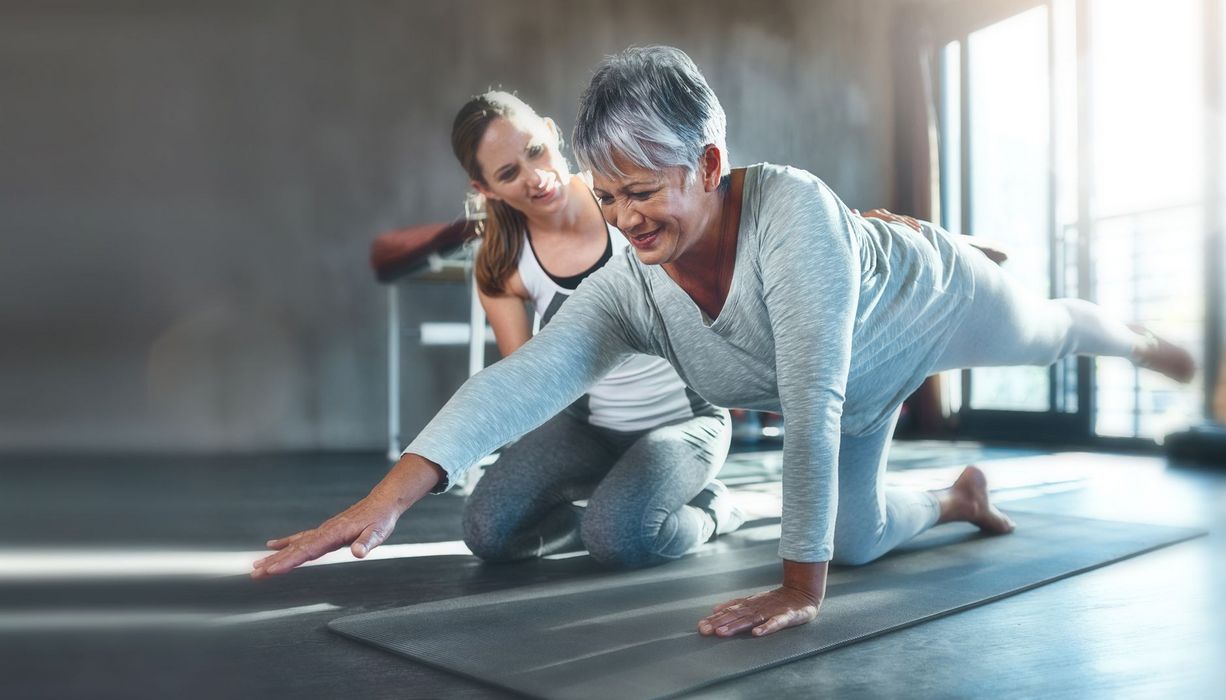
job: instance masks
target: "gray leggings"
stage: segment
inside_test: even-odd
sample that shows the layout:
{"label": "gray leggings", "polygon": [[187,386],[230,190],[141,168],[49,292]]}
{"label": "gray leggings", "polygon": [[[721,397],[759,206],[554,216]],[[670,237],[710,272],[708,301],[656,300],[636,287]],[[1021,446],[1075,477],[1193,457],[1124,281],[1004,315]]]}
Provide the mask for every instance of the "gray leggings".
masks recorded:
{"label": "gray leggings", "polygon": [[[711,537],[713,525],[710,515],[688,504],[715,476],[727,455],[730,438],[728,413],[719,411],[645,431],[623,432],[596,427],[564,411],[504,450],[499,459],[485,473],[466,502],[463,514],[464,540],[473,553],[488,561],[510,561],[583,548],[604,565],[625,568],[647,566],[677,559]],[[570,503],[588,498],[587,508],[580,510]]]}
{"label": "gray leggings", "polygon": [[[980,366],[1049,365],[1070,354],[1130,357],[1141,337],[1122,323],[1105,315],[1097,305],[1078,299],[1044,299],[1025,289],[979,251],[956,239],[975,276],[975,299],[932,372]],[[875,559],[933,526],[939,517],[939,505],[933,493],[885,488],[883,482],[891,434],[898,415],[897,410],[888,426],[863,436],[841,436],[839,462],[839,495],[833,561],[839,564],[864,564]]]}

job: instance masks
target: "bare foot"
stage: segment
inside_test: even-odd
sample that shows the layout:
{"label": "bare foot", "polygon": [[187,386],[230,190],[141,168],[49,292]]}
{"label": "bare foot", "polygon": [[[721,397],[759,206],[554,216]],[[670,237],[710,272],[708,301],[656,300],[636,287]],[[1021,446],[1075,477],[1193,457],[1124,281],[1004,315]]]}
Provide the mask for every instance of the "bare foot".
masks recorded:
{"label": "bare foot", "polygon": [[978,467],[971,465],[965,468],[951,488],[935,492],[941,505],[941,513],[938,523],[961,521],[970,522],[986,532],[997,534],[1004,534],[1014,531],[1015,525],[1011,519],[991,504],[985,475]]}
{"label": "bare foot", "polygon": [[1141,324],[1130,324],[1129,328],[1147,339],[1146,343],[1135,351],[1133,360],[1136,365],[1158,372],[1181,383],[1188,383],[1193,379],[1196,369],[1195,361],[1187,350],[1158,336]]}

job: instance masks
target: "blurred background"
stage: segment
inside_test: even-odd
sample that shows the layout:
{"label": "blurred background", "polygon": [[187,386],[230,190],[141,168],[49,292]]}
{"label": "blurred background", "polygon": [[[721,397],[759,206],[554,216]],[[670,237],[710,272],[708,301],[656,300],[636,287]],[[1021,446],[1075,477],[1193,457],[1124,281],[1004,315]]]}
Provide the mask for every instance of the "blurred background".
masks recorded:
{"label": "blurred background", "polygon": [[[1138,373],[1126,361],[1070,361],[1056,368],[978,371],[950,377],[904,420],[903,432],[1028,440],[1038,435],[1067,440],[1126,438],[1149,442],[1224,412],[1213,404],[1221,352],[1222,14],[1217,0],[1052,0],[1048,2],[793,1],[781,2],[412,1],[8,1],[0,7],[0,448],[5,452],[237,452],[382,449],[388,438],[387,294],[370,273],[367,247],[380,232],[459,217],[467,182],[448,149],[449,120],[466,97],[491,87],[511,88],[568,132],[589,72],[603,56],[632,44],[669,43],[688,51],[705,72],[727,110],[733,163],[786,162],[815,172],[854,208],[888,207],[994,240],[1012,255],[1007,267],[1042,294],[1088,297],[1193,348],[1207,371],[1187,389]],[[417,284],[401,279],[400,433],[413,436],[468,373],[463,343],[420,344],[421,323],[467,321],[467,291],[463,285]]]}
{"label": "blurred background", "polygon": [[[129,628],[220,618],[241,626],[212,656],[235,658],[239,631],[306,694],[335,697],[354,676],[383,678],[388,695],[410,686],[383,657],[362,657],[322,629],[339,612],[456,595],[569,572],[564,567],[501,575],[480,570],[459,539],[459,499],[426,499],[406,517],[390,557],[421,557],[412,566],[373,562],[258,587],[243,577],[266,539],[309,527],[362,496],[471,372],[498,355],[481,334],[470,358],[471,296],[460,247],[424,251],[390,273],[372,266],[372,243],[386,235],[462,219],[468,183],[448,146],[452,117],[466,98],[491,88],[511,89],[570,134],[580,94],[599,60],[630,45],[671,44],[693,56],[725,106],[732,164],[789,163],[819,175],[851,208],[885,208],[936,222],[1007,251],[1006,269],[1040,295],[1085,297],[1190,349],[1203,368],[1191,385],[1179,385],[1120,360],[1071,358],[1053,367],[957,371],[931,379],[905,406],[890,467],[925,469],[1076,448],[1071,458],[1003,464],[993,475],[1020,500],[1036,488],[1071,515],[1222,527],[1226,377],[1223,372],[1226,164],[1226,0],[279,0],[0,0],[0,634],[0,674],[38,697],[183,694],[185,665],[209,682],[230,677],[202,660],[196,636],[180,648],[155,637],[131,641]],[[1193,566],[1154,564],[1133,635],[1117,635],[1118,616],[1101,623],[1104,658],[1186,666],[1188,648],[1213,653],[1195,634],[1162,655],[1127,646],[1174,619],[1221,620],[1194,592],[1222,581],[1220,541],[1173,590],[1166,575]],[[777,416],[737,415],[737,450],[728,465],[744,496],[778,487],[782,422]],[[1034,639],[1053,656],[983,670],[994,685],[1010,672],[1075,666],[1074,674],[1118,669]],[[1167,475],[1162,450],[1220,468]],[[888,657],[937,666],[916,644]],[[1085,632],[1084,616],[1048,611],[1043,613]],[[951,482],[941,473],[909,475],[918,484]]]}

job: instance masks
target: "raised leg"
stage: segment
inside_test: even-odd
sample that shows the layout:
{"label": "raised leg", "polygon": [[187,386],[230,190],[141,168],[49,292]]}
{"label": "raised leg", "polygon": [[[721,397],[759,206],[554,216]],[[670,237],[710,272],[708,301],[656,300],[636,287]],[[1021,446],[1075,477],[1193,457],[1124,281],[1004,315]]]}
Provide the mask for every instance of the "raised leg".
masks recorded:
{"label": "raised leg", "polygon": [[1185,350],[1158,338],[1142,327],[1127,325],[1091,302],[1079,299],[1046,299],[1022,287],[1007,273],[963,241],[958,240],[963,258],[970,266],[975,279],[975,296],[964,319],[934,367],[933,372],[974,367],[1029,365],[1049,365],[1070,354],[1122,357],[1181,381],[1189,381],[1196,365]]}

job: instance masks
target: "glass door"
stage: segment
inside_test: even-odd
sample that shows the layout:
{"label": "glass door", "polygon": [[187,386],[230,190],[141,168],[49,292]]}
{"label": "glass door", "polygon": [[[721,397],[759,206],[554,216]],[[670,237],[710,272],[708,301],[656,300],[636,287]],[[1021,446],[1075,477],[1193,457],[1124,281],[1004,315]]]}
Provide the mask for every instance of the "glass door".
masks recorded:
{"label": "glass door", "polygon": [[[1075,99],[1055,63],[1076,60],[1064,52],[1066,39],[1052,31],[1055,8],[1042,3],[1000,21],[969,32],[944,47],[941,58],[941,129],[942,223],[948,230],[977,237],[1008,252],[1007,272],[1022,285],[1045,297],[1076,296],[1080,283],[1076,183],[1061,182],[1061,162],[1077,158],[1071,135],[1076,130]],[[1088,416],[1078,391],[1088,370],[1071,357],[1053,367],[982,368],[950,374],[946,380],[962,434],[984,437],[1016,437],[1019,428],[1036,438],[1035,431],[1063,437],[1087,434]]]}
{"label": "glass door", "polygon": [[[1200,356],[1211,338],[1206,335],[1209,241],[1206,208],[1207,161],[1204,22],[1205,0],[1052,0],[1020,4],[1012,15],[952,33],[939,54],[941,221],[950,231],[983,237],[1008,251],[1007,272],[1024,285],[1043,296],[1089,298],[1123,321],[1142,323]],[[1070,358],[1050,368],[990,368],[949,374],[950,406],[962,432],[970,436],[1073,441],[1115,439],[1154,441],[1199,419],[1206,390],[1200,383],[1185,388],[1120,358]]]}

